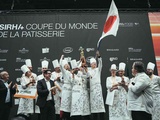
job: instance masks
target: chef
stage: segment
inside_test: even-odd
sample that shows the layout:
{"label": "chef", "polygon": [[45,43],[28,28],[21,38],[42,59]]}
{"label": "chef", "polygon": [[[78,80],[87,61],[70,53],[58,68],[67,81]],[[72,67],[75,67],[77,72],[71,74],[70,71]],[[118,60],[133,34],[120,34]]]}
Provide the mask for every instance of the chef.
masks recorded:
{"label": "chef", "polygon": [[42,74],[38,75],[38,78],[36,79],[40,80],[44,78],[43,72],[48,69],[48,64],[50,63],[46,60],[43,60],[41,63],[42,68],[41,66],[41,68]]}

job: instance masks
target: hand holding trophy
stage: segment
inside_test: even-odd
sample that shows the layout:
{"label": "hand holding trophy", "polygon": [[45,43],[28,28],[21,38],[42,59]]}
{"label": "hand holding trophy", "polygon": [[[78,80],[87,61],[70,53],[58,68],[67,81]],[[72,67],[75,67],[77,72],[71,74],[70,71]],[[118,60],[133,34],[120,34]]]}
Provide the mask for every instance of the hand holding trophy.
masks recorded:
{"label": "hand holding trophy", "polygon": [[84,67],[82,68],[87,67],[86,60],[84,54],[84,49],[81,45],[79,49],[80,53],[80,60],[82,63],[81,67]]}

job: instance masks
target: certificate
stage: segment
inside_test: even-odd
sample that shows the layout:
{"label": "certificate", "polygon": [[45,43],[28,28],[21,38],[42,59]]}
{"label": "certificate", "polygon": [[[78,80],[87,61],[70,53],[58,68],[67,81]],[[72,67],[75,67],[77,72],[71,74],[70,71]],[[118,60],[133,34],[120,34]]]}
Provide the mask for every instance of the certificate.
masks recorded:
{"label": "certificate", "polygon": [[112,107],[113,104],[115,91],[114,89],[111,93],[109,89],[108,91],[107,98],[106,99],[106,103],[107,105],[111,105]]}
{"label": "certificate", "polygon": [[14,96],[14,97],[19,98],[30,98],[35,99],[37,96],[37,90],[36,86],[30,86],[28,87],[29,88],[23,89],[21,85],[18,85],[18,93],[17,91],[15,95]]}

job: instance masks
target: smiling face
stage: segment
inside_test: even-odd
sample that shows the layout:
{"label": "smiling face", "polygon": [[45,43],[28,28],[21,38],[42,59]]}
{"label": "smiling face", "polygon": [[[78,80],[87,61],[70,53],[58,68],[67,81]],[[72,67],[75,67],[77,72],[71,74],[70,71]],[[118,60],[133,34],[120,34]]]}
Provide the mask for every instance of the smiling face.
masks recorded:
{"label": "smiling face", "polygon": [[55,72],[60,73],[61,72],[60,67],[56,67],[55,70]]}
{"label": "smiling face", "polygon": [[65,64],[64,67],[66,70],[70,70],[70,68],[69,64]]}
{"label": "smiling face", "polygon": [[97,63],[95,62],[93,62],[90,64],[92,69],[97,67]]}
{"label": "smiling face", "polygon": [[111,69],[110,72],[111,72],[111,76],[114,76],[112,77],[116,76],[116,74],[117,70]]}
{"label": "smiling face", "polygon": [[118,73],[121,78],[125,73],[124,70],[119,70]]}
{"label": "smiling face", "polygon": [[44,77],[48,80],[50,80],[51,76],[51,71],[50,70],[46,70],[45,72],[44,70]]}
{"label": "smiling face", "polygon": [[33,72],[29,71],[25,73],[25,76],[29,77],[28,78],[33,74],[31,73]]}
{"label": "smiling face", "polygon": [[1,73],[1,77],[4,81],[8,81],[9,80],[9,76],[8,72],[4,71],[2,72]]}

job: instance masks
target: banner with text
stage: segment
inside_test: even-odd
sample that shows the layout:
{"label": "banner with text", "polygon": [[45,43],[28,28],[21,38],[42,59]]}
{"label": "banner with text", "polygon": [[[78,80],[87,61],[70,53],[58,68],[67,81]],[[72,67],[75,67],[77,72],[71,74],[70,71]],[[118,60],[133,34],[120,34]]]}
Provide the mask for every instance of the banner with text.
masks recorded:
{"label": "banner with text", "polygon": [[[43,14],[37,13],[27,13],[23,14],[19,13],[7,14],[1,14],[0,19],[0,71],[4,70],[8,71],[10,75],[10,79],[14,81],[18,80],[22,75],[20,68],[25,62],[28,58],[32,60],[33,70],[37,75],[41,74],[41,61],[45,59],[49,61],[49,67],[53,72],[53,68],[52,61],[55,59],[59,59],[62,54],[69,60],[74,59],[80,60],[80,53],[79,49],[81,45],[84,49],[84,53],[86,58],[88,62],[91,57],[95,57],[96,50],[96,46],[97,42],[101,35],[106,18],[108,13],[103,11],[99,12],[92,11],[90,12],[56,12]],[[102,85],[104,98],[106,98],[106,77],[110,76],[110,71],[109,71],[111,64],[116,64],[118,68],[120,62],[126,62],[126,76],[132,77],[131,69],[134,61],[143,61],[146,68],[147,62],[152,62],[156,63],[152,40],[151,32],[149,23],[148,14],[147,12],[137,12],[139,13],[131,12],[119,12],[120,19],[120,23],[118,32],[116,37],[110,36],[105,37],[101,44],[100,52],[102,57],[103,62],[102,79]],[[157,67],[155,70],[155,74],[157,74]]]}

